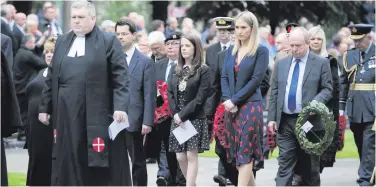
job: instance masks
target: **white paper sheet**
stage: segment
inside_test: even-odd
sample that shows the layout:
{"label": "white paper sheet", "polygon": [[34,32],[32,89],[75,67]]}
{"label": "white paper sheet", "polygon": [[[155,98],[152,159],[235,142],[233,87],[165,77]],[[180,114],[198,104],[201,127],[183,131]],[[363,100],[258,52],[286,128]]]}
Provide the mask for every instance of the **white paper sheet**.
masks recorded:
{"label": "white paper sheet", "polygon": [[173,130],[172,132],[178,141],[180,145],[184,143],[192,137],[198,133],[191,122],[188,120],[182,123],[184,123],[184,128],[180,127],[180,126]]}
{"label": "white paper sheet", "polygon": [[302,128],[304,132],[307,133],[310,131],[313,126],[308,120],[301,128],[301,130]]}
{"label": "white paper sheet", "polygon": [[116,136],[123,130],[128,127],[129,127],[129,124],[127,116],[125,122],[122,122],[120,123],[115,120],[113,121],[109,127],[108,132],[109,130],[109,136],[111,140],[115,140]]}

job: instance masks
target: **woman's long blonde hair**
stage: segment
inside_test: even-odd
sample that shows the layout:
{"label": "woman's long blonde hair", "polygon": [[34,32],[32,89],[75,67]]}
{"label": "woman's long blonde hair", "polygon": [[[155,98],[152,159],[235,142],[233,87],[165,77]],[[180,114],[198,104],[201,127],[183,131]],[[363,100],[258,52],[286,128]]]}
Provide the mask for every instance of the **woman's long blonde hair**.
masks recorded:
{"label": "woman's long blonde hair", "polygon": [[[238,15],[235,19],[235,24],[238,20],[242,20],[248,24],[251,28],[251,34],[249,39],[248,46],[246,46],[248,53],[247,51],[246,56],[250,56],[255,54],[258,48],[259,44],[259,35],[258,37],[259,24],[257,19],[255,15],[252,13],[248,11],[244,11],[239,14]],[[238,39],[236,39],[234,49],[233,47],[232,55],[235,55],[238,50],[241,46],[241,41]]]}
{"label": "woman's long blonde hair", "polygon": [[55,46],[57,38],[53,36],[51,37],[49,37],[45,43],[44,46],[44,52],[47,51],[53,50],[52,51],[55,49]]}
{"label": "woman's long blonde hair", "polygon": [[326,47],[326,38],[324,30],[322,29],[320,25],[313,27],[308,31],[309,36],[309,40],[316,35],[318,35],[322,40],[322,44],[321,49],[319,55],[325,57],[329,56],[328,55],[328,53]]}

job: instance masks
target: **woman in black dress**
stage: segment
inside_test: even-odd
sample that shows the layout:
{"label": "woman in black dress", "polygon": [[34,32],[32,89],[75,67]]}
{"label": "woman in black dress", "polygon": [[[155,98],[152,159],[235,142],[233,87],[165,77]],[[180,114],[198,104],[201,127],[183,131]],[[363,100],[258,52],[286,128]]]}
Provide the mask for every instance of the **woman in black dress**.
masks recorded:
{"label": "woman in black dress", "polygon": [[168,89],[168,95],[170,107],[173,115],[173,121],[171,127],[171,132],[180,126],[184,128],[184,122],[190,121],[198,133],[182,144],[180,144],[172,132],[170,135],[170,141],[169,152],[176,152],[177,159],[179,163],[181,170],[185,177],[187,186],[195,186],[198,170],[198,154],[210,149],[209,148],[208,128],[204,111],[204,105],[210,91],[209,81],[210,81],[209,67],[202,62],[202,45],[200,40],[197,36],[191,35],[186,35],[181,38],[180,50],[178,62],[172,76],[169,80]]}
{"label": "woman in black dress", "polygon": [[[52,152],[53,141],[54,137],[53,131],[51,125],[45,125],[41,123],[38,119],[38,113],[39,105],[42,93],[45,83],[45,79],[47,75],[47,67],[39,72],[37,76],[32,81],[28,83],[26,87],[26,91],[28,102],[28,113],[29,135],[28,141],[29,163],[28,167],[27,180],[26,184],[29,186],[50,186],[51,182]],[[52,37],[44,44],[44,48],[45,60],[48,65],[50,65],[53,56],[56,39]]]}
{"label": "woman in black dress", "polygon": [[311,52],[329,59],[330,66],[332,75],[333,85],[333,97],[327,104],[328,109],[333,112],[334,118],[336,122],[336,128],[333,139],[332,143],[329,147],[320,157],[320,172],[322,172],[324,167],[332,167],[335,161],[336,153],[340,148],[342,143],[339,137],[339,96],[339,70],[338,66],[337,59],[330,55],[328,53],[326,49],[326,44],[325,33],[323,29],[319,26],[315,26],[309,30],[309,34],[310,40],[309,44]]}

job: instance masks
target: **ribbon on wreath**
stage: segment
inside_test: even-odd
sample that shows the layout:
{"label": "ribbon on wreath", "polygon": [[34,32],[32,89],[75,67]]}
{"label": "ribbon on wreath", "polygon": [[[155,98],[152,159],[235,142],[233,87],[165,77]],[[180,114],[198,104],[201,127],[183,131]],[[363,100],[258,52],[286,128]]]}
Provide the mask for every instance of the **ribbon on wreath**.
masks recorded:
{"label": "ribbon on wreath", "polygon": [[157,88],[158,92],[157,97],[157,106],[154,113],[154,124],[157,124],[162,122],[169,118],[169,117],[171,114],[171,112],[168,100],[168,86],[166,82],[162,81],[157,81]]}
{"label": "ribbon on wreath", "polygon": [[339,119],[339,135],[338,150],[336,151],[340,151],[342,150],[344,146],[344,142],[346,127],[347,126],[346,117],[344,115],[340,115],[338,121]]}

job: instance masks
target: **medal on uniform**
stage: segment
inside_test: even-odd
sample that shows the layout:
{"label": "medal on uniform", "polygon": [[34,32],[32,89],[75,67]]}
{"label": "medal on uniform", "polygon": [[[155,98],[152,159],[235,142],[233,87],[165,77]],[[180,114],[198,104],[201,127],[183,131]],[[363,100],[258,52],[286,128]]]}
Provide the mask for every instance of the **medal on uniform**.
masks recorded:
{"label": "medal on uniform", "polygon": [[365,72],[364,65],[362,63],[361,67],[362,67],[360,71],[361,74],[364,74]]}
{"label": "medal on uniform", "polygon": [[375,57],[374,57],[370,58],[370,59],[368,63],[368,68],[375,68],[376,66],[375,61]]}

